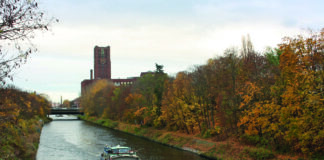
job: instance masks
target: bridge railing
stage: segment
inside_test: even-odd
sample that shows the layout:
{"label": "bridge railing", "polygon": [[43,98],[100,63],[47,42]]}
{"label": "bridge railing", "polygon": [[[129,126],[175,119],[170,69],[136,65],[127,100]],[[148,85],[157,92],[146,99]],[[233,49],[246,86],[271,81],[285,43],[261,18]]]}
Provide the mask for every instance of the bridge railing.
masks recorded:
{"label": "bridge railing", "polygon": [[64,114],[79,114],[83,115],[84,113],[82,110],[78,109],[60,109],[62,108],[58,109],[54,109],[52,108],[49,113],[49,115],[53,115]]}

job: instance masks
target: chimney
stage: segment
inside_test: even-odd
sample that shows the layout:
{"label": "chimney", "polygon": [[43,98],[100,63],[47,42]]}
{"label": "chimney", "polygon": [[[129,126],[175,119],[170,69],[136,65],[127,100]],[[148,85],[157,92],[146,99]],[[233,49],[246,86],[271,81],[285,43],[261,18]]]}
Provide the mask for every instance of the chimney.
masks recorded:
{"label": "chimney", "polygon": [[91,68],[90,73],[90,80],[93,80],[93,70]]}

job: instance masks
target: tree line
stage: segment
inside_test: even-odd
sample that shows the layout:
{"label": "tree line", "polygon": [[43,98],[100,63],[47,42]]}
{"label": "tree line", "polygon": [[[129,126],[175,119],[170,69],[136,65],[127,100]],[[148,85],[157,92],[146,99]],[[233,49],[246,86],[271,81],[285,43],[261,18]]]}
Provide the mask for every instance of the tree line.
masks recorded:
{"label": "tree line", "polygon": [[270,146],[277,150],[302,152],[307,155],[314,155],[323,153],[324,149],[324,82],[324,28],[322,31],[305,36],[285,37],[277,48],[268,48],[262,53],[255,51],[249,37],[243,38],[241,49],[229,48],[224,51],[224,55],[209,59],[206,64],[195,66],[189,71],[181,71],[174,77],[168,76],[163,70],[163,66],[156,64],[156,71],[141,77],[131,86],[117,86],[106,80],[99,80],[86,90],[81,97],[81,104],[87,116],[92,116],[111,119],[125,122],[174,131],[179,131],[189,134],[199,134],[204,137],[212,137],[218,139],[223,139],[233,136],[239,137],[242,142],[261,145]]}

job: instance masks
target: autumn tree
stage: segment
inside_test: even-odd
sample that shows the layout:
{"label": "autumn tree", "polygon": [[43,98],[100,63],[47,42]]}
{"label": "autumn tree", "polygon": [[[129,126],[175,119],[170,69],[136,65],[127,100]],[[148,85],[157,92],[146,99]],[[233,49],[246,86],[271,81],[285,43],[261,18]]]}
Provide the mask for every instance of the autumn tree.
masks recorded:
{"label": "autumn tree", "polygon": [[107,114],[113,119],[116,120],[122,120],[124,113],[127,109],[129,109],[125,100],[129,95],[131,90],[131,86],[127,85],[122,85],[118,87],[116,87],[113,91],[113,95],[112,93],[111,97],[107,97],[107,98],[111,98],[111,105],[107,106],[110,107],[110,113]]}
{"label": "autumn tree", "polygon": [[175,80],[169,84],[168,83],[168,87],[166,95],[166,100],[164,100],[162,110],[162,116],[167,123],[168,124],[168,128],[171,128],[179,130],[184,131],[189,134],[190,132],[190,128],[194,128],[192,127],[188,127],[191,125],[189,121],[191,120],[188,120],[195,117],[190,114],[189,106],[191,103],[193,97],[192,96],[193,93],[190,88],[192,88],[190,84],[190,80],[187,73],[179,72]]}
{"label": "autumn tree", "polygon": [[276,78],[276,82],[271,88],[271,96],[268,100],[257,98],[260,93],[260,88],[252,83],[249,88],[250,94],[245,95],[241,108],[248,103],[248,108],[246,108],[242,117],[238,125],[244,128],[247,135],[256,135],[267,140],[271,144],[279,148],[286,147],[296,151],[300,151],[309,155],[323,152],[324,137],[323,130],[324,117],[323,108],[324,104],[323,99],[323,63],[324,59],[323,41],[323,31],[318,34],[313,34],[308,37],[299,36],[295,37],[288,37],[284,38],[283,43],[279,45],[280,53],[281,51],[279,69],[280,67],[280,75]]}
{"label": "autumn tree", "polygon": [[195,95],[197,96],[198,102],[200,105],[200,109],[201,111],[199,116],[203,119],[203,123],[199,125],[203,125],[200,128],[204,130],[210,128],[210,114],[209,116],[210,108],[210,101],[208,101],[208,92],[210,85],[210,83],[208,83],[208,74],[206,68],[206,66],[202,65],[204,66],[196,66],[194,71],[195,72],[191,73],[191,76],[193,88],[195,91]]}
{"label": "autumn tree", "polygon": [[130,123],[140,124],[143,120],[144,122],[144,116],[143,118],[142,111],[148,108],[145,107],[145,100],[143,95],[136,93],[130,93],[125,99],[125,101],[128,106],[128,107],[125,111],[124,116],[123,114],[124,120]]}
{"label": "autumn tree", "polygon": [[153,72],[149,72],[146,74],[137,79],[137,80],[132,88],[132,93],[136,93],[142,95],[144,99],[143,104],[147,109],[144,111],[146,111],[145,122],[146,125],[152,126],[154,122],[152,122],[156,119],[161,115],[161,111],[162,101],[164,90],[164,83],[166,79],[168,79],[167,73],[166,75],[163,70],[163,65],[156,64],[156,70]]}
{"label": "autumn tree", "polygon": [[238,111],[239,101],[237,93],[238,79],[240,60],[238,56],[238,50],[234,48],[225,49],[224,56],[218,57],[213,59],[209,59],[206,65],[198,66],[194,72],[192,73],[193,85],[196,94],[199,99],[199,103],[202,108],[202,114],[207,129],[214,129],[221,124],[226,134],[236,132],[236,126],[232,124],[237,121],[239,112]]}
{"label": "autumn tree", "polygon": [[63,107],[66,108],[70,108],[70,101],[68,100],[64,100],[63,103]]}
{"label": "autumn tree", "polygon": [[5,84],[5,78],[13,79],[12,72],[15,68],[17,68],[24,63],[29,55],[37,50],[31,42],[35,35],[37,31],[48,30],[50,25],[53,21],[53,19],[48,19],[44,16],[44,12],[39,9],[38,4],[35,0],[0,0],[0,43],[1,41],[0,50],[0,83],[1,85]]}
{"label": "autumn tree", "polygon": [[98,80],[91,84],[86,90],[81,97],[81,105],[83,108],[86,115],[91,116],[95,116],[99,117],[103,115],[103,113],[107,114],[111,112],[110,111],[111,107],[108,106],[111,105],[112,99],[111,99],[115,87],[113,83],[109,82],[108,80],[102,79],[103,80]]}
{"label": "autumn tree", "polygon": [[154,83],[155,85],[154,78],[154,74],[152,74],[148,73],[137,79],[132,89],[132,93],[137,93],[143,95],[145,102],[144,102],[146,106],[153,106],[155,100],[154,91]]}

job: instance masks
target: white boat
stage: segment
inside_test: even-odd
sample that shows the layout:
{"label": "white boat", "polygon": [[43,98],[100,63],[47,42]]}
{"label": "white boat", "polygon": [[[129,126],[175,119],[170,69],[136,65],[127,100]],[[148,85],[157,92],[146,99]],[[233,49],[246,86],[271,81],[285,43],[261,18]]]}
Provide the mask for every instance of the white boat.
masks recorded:
{"label": "white boat", "polygon": [[106,145],[104,148],[104,152],[101,155],[101,160],[139,160],[141,159],[137,156],[135,151],[132,151],[130,147],[121,146],[119,145],[112,147],[110,147]]}

